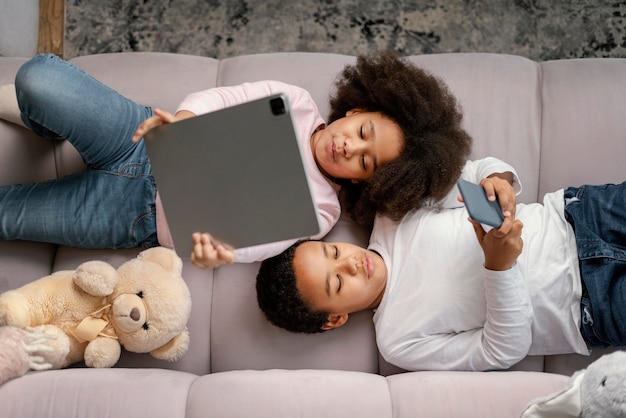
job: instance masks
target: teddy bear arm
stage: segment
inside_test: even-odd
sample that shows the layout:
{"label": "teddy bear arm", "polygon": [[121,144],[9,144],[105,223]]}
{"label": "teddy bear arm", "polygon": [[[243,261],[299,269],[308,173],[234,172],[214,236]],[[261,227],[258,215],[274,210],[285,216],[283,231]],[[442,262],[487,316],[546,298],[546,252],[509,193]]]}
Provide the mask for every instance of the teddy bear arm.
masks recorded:
{"label": "teddy bear arm", "polygon": [[84,358],[86,366],[93,368],[109,368],[114,366],[120,358],[121,352],[121,347],[119,343],[116,339],[107,337],[98,337],[90,342],[85,349]]}
{"label": "teddy bear arm", "polygon": [[41,363],[49,364],[52,369],[58,369],[66,367],[73,362],[71,357],[74,350],[72,339],[60,328],[54,325],[47,324],[36,328],[37,332],[46,337],[45,345],[49,348],[45,350],[37,350],[37,355],[41,357]]}
{"label": "teddy bear arm", "polygon": [[189,337],[189,333],[187,329],[186,329],[178,335],[174,337],[167,343],[161,347],[156,349],[151,352],[151,355],[156,358],[161,360],[172,361],[176,361],[180,359],[186,352],[188,350],[190,338]]}

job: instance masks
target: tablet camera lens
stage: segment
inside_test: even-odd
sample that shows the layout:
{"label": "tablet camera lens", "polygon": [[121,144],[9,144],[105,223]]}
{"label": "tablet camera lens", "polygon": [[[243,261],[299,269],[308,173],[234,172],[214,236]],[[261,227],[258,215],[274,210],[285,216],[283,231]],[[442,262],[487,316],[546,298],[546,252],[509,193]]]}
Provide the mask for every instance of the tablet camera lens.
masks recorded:
{"label": "tablet camera lens", "polygon": [[271,109],[273,114],[277,116],[285,113],[285,105],[282,98],[275,98],[270,101],[270,103]]}

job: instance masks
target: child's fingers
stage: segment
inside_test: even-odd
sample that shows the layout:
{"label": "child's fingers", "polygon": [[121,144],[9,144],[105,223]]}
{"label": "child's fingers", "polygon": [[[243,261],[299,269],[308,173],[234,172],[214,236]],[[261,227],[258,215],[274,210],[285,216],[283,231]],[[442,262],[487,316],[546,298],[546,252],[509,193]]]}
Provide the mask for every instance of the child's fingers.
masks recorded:
{"label": "child's fingers", "polygon": [[137,142],[148,132],[152,129],[163,124],[161,118],[157,116],[152,116],[141,123],[135,132],[132,138],[132,142]]}
{"label": "child's fingers", "polygon": [[210,234],[206,233],[195,233],[191,235],[194,245],[191,256],[192,265],[202,269],[208,269],[215,268],[226,263],[231,265],[234,261],[235,257],[234,249],[227,245],[214,240]]}
{"label": "child's fingers", "polygon": [[137,142],[148,132],[158,126],[166,124],[175,122],[176,120],[175,116],[169,112],[160,109],[154,108],[154,115],[150,117],[141,123],[133,136],[132,141]]}
{"label": "child's fingers", "polygon": [[235,258],[235,254],[233,250],[228,249],[224,246],[222,245],[217,246],[218,258],[222,261],[227,264],[231,264],[233,263]]}

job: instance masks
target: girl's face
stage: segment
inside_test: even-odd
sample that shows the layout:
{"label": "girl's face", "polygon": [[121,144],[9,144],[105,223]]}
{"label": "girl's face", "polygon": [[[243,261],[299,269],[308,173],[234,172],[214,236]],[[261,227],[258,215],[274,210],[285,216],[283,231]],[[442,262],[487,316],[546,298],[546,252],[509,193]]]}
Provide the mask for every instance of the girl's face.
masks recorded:
{"label": "girl's face", "polygon": [[328,176],[340,179],[347,179],[356,182],[369,178],[376,169],[394,160],[399,157],[404,143],[402,131],[397,124],[379,112],[367,112],[356,108],[346,113],[345,117],[335,121],[325,128],[314,133],[311,138],[311,146],[315,160],[322,171]]}
{"label": "girl's face", "polygon": [[308,241],[299,245],[294,254],[293,263],[296,280],[296,286],[302,297],[313,309],[330,313],[329,317],[330,327],[325,329],[333,328],[332,317],[344,317],[343,321],[335,325],[341,327],[350,313],[377,307],[384,293],[387,277],[387,270],[382,257],[373,251],[348,243],[337,243],[314,241]]}

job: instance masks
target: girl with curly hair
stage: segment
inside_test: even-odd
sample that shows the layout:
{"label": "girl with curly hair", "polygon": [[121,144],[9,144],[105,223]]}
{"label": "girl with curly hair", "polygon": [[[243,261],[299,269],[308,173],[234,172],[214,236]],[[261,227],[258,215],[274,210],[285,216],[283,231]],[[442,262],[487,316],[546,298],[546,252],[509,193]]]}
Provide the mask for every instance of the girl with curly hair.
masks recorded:
{"label": "girl with curly hair", "polygon": [[403,149],[399,157],[378,170],[365,182],[354,182],[347,179],[335,179],[342,187],[343,202],[348,212],[360,224],[369,224],[377,213],[398,221],[408,212],[425,204],[427,200],[436,201],[446,196],[459,176],[471,149],[471,138],[461,126],[462,115],[455,98],[441,80],[387,51],[373,57],[358,57],[356,65],[346,67],[337,82],[335,95],[330,99],[331,110],[329,122],[340,118],[351,108],[358,108],[373,112],[380,112],[401,127],[404,139]]}
{"label": "girl with curly hair", "polygon": [[[84,172],[43,183],[0,187],[0,239],[26,239],[86,248],[150,247],[156,245],[173,246],[143,142],[143,135],[155,127],[276,93],[285,93],[291,104],[298,136],[304,143],[302,147],[321,221],[319,238],[329,232],[342,213],[337,192],[342,191],[347,210],[356,221],[367,224],[376,212],[396,220],[429,200],[438,201],[448,193],[464,167],[471,148],[471,139],[461,126],[462,115],[454,97],[442,81],[393,53],[382,52],[358,57],[355,64],[346,66],[338,77],[330,102],[331,114],[325,123],[308,92],[301,88],[276,81],[261,81],[200,91],[187,96],[174,114],[138,104],[122,96],[71,64],[53,55],[38,55],[23,65],[16,76],[15,89],[17,98],[16,115],[0,115],[4,119],[18,121],[43,137],[67,139],[80,153],[88,167]],[[287,241],[234,250],[216,241],[207,233],[195,233],[191,260],[198,268],[212,268],[225,263],[258,261],[276,255],[294,242]],[[3,86],[0,103],[12,99]]]}

